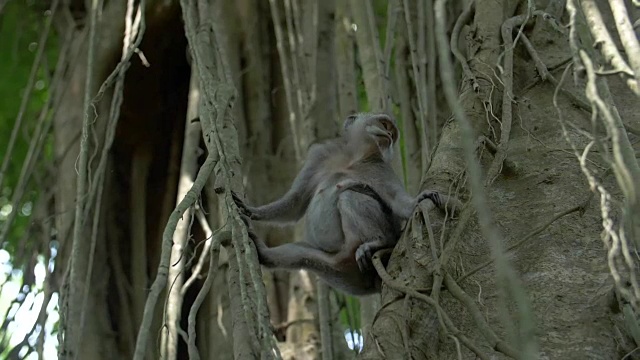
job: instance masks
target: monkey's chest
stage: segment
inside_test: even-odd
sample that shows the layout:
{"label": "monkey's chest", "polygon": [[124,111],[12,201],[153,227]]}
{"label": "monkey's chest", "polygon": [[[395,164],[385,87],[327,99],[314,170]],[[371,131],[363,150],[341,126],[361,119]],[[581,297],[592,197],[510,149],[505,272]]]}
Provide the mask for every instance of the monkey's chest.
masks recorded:
{"label": "monkey's chest", "polygon": [[335,171],[327,172],[327,176],[319,182],[314,192],[313,200],[337,200],[338,192],[337,184],[351,176],[349,169],[343,169]]}
{"label": "monkey's chest", "polygon": [[328,253],[335,253],[341,250],[344,241],[341,226],[340,214],[337,207],[337,200],[334,201],[333,197],[325,196],[326,194],[320,194],[314,197],[307,211],[305,222],[306,240],[314,247]]}
{"label": "monkey's chest", "polygon": [[340,251],[344,241],[341,229],[341,222],[340,213],[338,207],[338,200],[340,193],[336,186],[340,181],[347,178],[348,174],[341,172],[335,172],[320,182],[315,190],[305,216],[305,227],[307,234],[307,241],[314,245],[314,247],[321,249],[326,252],[333,253]]}

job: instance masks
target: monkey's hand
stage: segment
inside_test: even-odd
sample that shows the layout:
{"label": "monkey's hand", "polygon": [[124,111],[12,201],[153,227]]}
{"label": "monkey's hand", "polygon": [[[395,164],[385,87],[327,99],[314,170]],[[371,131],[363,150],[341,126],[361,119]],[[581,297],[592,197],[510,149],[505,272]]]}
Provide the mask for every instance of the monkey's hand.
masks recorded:
{"label": "monkey's hand", "polygon": [[382,248],[377,242],[366,242],[359,246],[355,253],[356,261],[361,272],[366,272],[372,270],[373,268],[372,258],[374,253]]}
{"label": "monkey's hand", "polygon": [[416,206],[422,201],[426,199],[431,200],[436,207],[443,211],[448,211],[450,214],[454,214],[461,210],[464,204],[455,196],[445,195],[435,191],[427,190],[418,195],[416,199]]}
{"label": "monkey's hand", "polygon": [[428,199],[432,201],[435,206],[441,209],[442,209],[443,203],[443,199],[440,193],[430,190],[426,190],[420,194],[416,199],[416,205],[423,201],[424,200]]}
{"label": "monkey's hand", "polygon": [[232,190],[232,197],[234,201],[239,208],[242,213],[241,214],[252,220],[259,220],[258,216],[256,216],[252,210],[252,208],[245,204],[243,199],[236,193]]}
{"label": "monkey's hand", "polygon": [[373,254],[372,253],[371,248],[367,242],[357,248],[355,255],[358,267],[361,272],[365,272],[372,267],[372,261],[371,259]]}

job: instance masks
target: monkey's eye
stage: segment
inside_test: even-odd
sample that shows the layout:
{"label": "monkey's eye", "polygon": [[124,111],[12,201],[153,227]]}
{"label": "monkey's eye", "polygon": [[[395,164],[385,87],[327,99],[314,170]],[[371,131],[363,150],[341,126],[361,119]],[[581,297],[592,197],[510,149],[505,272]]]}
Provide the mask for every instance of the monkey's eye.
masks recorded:
{"label": "monkey's eye", "polygon": [[382,120],[381,123],[384,128],[384,130],[390,133],[392,137],[392,141],[394,142],[397,141],[398,136],[396,127],[395,126],[393,123],[387,120]]}
{"label": "monkey's eye", "polygon": [[349,115],[345,121],[344,125],[344,129],[346,129],[348,128],[354,123],[357,118],[357,114],[351,114],[353,115]]}

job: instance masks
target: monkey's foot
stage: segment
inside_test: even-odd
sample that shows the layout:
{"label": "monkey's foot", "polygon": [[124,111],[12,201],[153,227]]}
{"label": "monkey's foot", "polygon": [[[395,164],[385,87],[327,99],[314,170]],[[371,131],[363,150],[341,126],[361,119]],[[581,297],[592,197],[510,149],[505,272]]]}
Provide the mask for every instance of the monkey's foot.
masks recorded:
{"label": "monkey's foot", "polygon": [[255,243],[257,241],[259,241],[259,239],[257,235],[253,230],[254,229],[249,228],[248,231],[248,235],[251,240]]}
{"label": "monkey's foot", "polygon": [[247,228],[251,229],[251,222],[249,217],[243,213],[240,213],[240,217],[241,219],[247,227]]}
{"label": "monkey's foot", "polygon": [[243,200],[236,192],[232,191],[231,191],[232,198],[236,204],[244,214],[245,212],[247,216],[248,214],[249,216],[247,206],[245,205]]}
{"label": "monkey's foot", "polygon": [[240,217],[243,222],[247,228],[249,238],[255,242],[257,238],[257,236],[254,231],[251,221],[249,217],[243,213],[240,213]]}
{"label": "monkey's foot", "polygon": [[424,200],[428,199],[431,200],[436,207],[441,208],[442,206],[442,197],[438,192],[429,190],[426,190],[419,195],[417,201],[418,204]]}
{"label": "monkey's foot", "polygon": [[[255,220],[255,216],[254,215],[249,208],[244,202],[243,200],[236,192],[232,191],[231,193],[234,201],[240,210],[242,215],[249,219]],[[244,222],[248,225],[247,221]],[[247,219],[243,219],[243,221],[245,220]]]}
{"label": "monkey's foot", "polygon": [[356,261],[361,272],[365,272],[371,270],[373,267],[372,261],[372,257],[376,250],[378,250],[377,247],[372,246],[370,243],[365,243],[358,247],[355,254]]}

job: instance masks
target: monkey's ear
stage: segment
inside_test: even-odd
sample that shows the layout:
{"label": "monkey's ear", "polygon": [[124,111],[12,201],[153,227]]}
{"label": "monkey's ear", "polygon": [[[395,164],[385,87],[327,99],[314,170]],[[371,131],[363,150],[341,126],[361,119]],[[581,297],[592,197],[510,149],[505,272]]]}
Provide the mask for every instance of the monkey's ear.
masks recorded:
{"label": "monkey's ear", "polygon": [[347,117],[344,123],[344,128],[345,130],[349,128],[355,121],[357,118],[357,114],[352,114]]}

